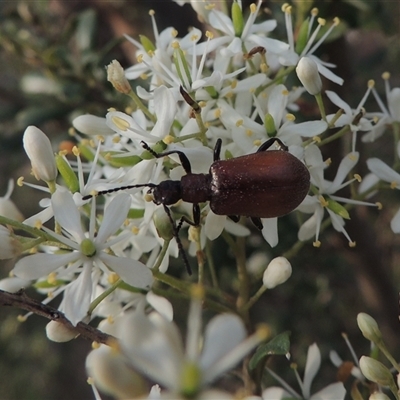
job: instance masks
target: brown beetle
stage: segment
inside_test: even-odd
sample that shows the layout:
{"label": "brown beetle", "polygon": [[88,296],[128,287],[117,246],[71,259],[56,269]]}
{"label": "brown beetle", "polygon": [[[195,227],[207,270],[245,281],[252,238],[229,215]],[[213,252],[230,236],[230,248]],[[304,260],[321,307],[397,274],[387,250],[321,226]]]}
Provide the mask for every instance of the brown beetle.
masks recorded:
{"label": "brown beetle", "polygon": [[[179,248],[189,273],[191,273],[187,258],[177,234],[184,222],[197,227],[200,223],[200,210],[199,203],[209,201],[211,210],[217,215],[227,215],[237,223],[239,216],[250,217],[257,228],[263,229],[261,218],[269,218],[282,216],[292,211],[302,202],[309,190],[310,184],[310,175],[308,170],[301,161],[288,152],[288,148],[278,138],[272,138],[261,145],[256,153],[226,160],[220,160],[220,154],[222,141],[218,138],[214,151],[214,161],[211,166],[208,174],[192,174],[190,161],[182,151],[174,150],[161,153],[154,152],[146,143],[142,142],[143,147],[155,157],[160,158],[173,154],[177,154],[186,173],[180,181],[166,180],[157,184],[150,183],[125,186],[99,192],[100,195],[122,190],[144,187],[149,187],[149,191],[153,196],[154,203],[163,206],[170,219]],[[183,215],[177,225],[172,217],[169,206],[179,201],[179,199],[193,204],[193,221]],[[265,151],[275,143],[279,144],[281,150]],[[85,201],[92,195],[82,197]]]}

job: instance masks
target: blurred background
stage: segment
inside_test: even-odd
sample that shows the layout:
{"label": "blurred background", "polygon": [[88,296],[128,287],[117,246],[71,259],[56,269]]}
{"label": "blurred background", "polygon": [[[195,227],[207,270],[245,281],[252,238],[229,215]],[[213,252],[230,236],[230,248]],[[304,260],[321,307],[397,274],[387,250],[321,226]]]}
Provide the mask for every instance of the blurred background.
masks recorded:
{"label": "blurred background", "polygon": [[[149,1],[60,1],[0,1],[0,195],[5,195],[9,178],[16,179],[23,175],[29,180],[30,165],[22,147],[22,135],[27,125],[36,125],[51,138],[56,152],[59,142],[69,139],[68,130],[74,117],[86,113],[104,116],[110,106],[122,109],[128,104],[125,97],[115,92],[106,79],[105,66],[116,58],[125,68],[135,63],[135,48],[121,36],[126,33],[137,39],[140,33],[153,38],[148,10],[155,9],[159,31],[173,25],[182,37],[191,26],[203,27],[190,6],[181,7],[169,0]],[[307,242],[296,258],[291,261],[294,269],[292,277],[287,283],[266,294],[253,310],[254,321],[265,321],[271,324],[275,333],[291,330],[292,357],[301,367],[309,345],[316,341],[322,351],[324,362],[313,392],[332,382],[336,372],[326,356],[334,348],[345,359],[351,358],[340,334],[347,333],[358,355],[367,354],[370,346],[357,329],[356,317],[359,312],[368,312],[379,322],[393,355],[399,357],[398,291],[400,286],[400,237],[390,231],[390,221],[400,204],[400,192],[390,191],[373,200],[383,202],[383,211],[361,207],[351,211],[351,220],[346,226],[357,247],[349,248],[345,238],[329,227],[321,236],[322,246],[317,249]],[[41,399],[93,399],[84,369],[84,361],[91,344],[79,338],[69,343],[56,344],[47,340],[44,330],[47,321],[37,316],[30,317],[23,325],[15,320],[21,310],[0,308],[0,400]],[[380,75],[385,71],[391,72],[391,87],[400,87],[400,3],[391,1],[329,0],[313,2],[320,10],[319,16],[330,20],[337,15],[348,28],[337,34],[320,49],[319,57],[337,65],[336,73],[345,79],[343,88],[325,81],[325,89],[333,90],[355,108],[365,92],[368,79],[375,79],[377,90],[384,96],[384,86]],[[249,239],[248,255],[261,249],[273,256],[279,255],[295,242],[297,231],[292,219],[284,217],[280,223],[280,245],[272,251],[257,233]],[[361,154],[358,174],[366,175],[365,161],[368,157],[377,156],[391,164],[393,153],[393,138],[387,133],[372,146],[366,146],[359,140],[356,147]],[[12,198],[26,217],[38,211],[40,192],[24,187],[15,189]],[[234,260],[221,238],[215,244],[221,276],[231,276],[235,271]],[[278,21],[277,37],[285,37],[281,1],[265,1],[264,5]],[[327,151],[334,164],[329,170],[334,174],[347,146],[345,142],[335,141]],[[16,260],[11,260],[0,265],[0,279],[7,276]],[[314,118],[317,114],[314,104],[303,103],[303,114]],[[288,362],[277,360],[273,368],[288,373]],[[178,320],[185,321],[186,307],[176,308]],[[366,111],[379,110],[371,98]],[[31,297],[40,298],[36,293],[29,291]],[[246,7],[251,3],[244,1]]]}

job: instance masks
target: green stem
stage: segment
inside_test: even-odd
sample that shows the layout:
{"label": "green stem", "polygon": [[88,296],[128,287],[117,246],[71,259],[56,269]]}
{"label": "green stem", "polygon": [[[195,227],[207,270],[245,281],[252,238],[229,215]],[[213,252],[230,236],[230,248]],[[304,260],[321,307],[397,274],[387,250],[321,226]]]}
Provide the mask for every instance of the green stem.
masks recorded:
{"label": "green stem", "polygon": [[267,289],[263,284],[259,289],[249,300],[241,309],[240,312],[248,312],[253,305],[257,302],[262,295]]}
{"label": "green stem", "polygon": [[350,126],[348,125],[346,125],[336,133],[325,138],[318,143],[317,144],[318,147],[322,147],[321,146],[331,142],[345,135],[346,133],[351,132]]}
{"label": "green stem", "polygon": [[169,246],[170,240],[164,240],[164,242],[162,248],[155,264],[153,268],[153,270],[158,271],[164,258],[165,257]]}
{"label": "green stem", "polygon": [[131,92],[128,94],[135,103],[138,108],[139,108],[154,124],[157,120],[156,116],[151,113],[148,109],[142,102],[141,100],[132,89]]}
{"label": "green stem", "polygon": [[95,299],[94,299],[90,305],[88,312],[89,315],[91,315],[95,308],[107,297],[119,287],[123,282],[120,278],[115,283],[101,294]]}
{"label": "green stem", "polygon": [[207,240],[205,249],[206,251],[206,255],[210,273],[211,275],[212,286],[217,289],[219,288],[218,280],[215,268],[214,260],[211,253],[211,245],[209,240]]}
{"label": "green stem", "polygon": [[326,115],[325,108],[324,106],[321,92],[316,95],[315,94],[315,98],[317,102],[321,115],[322,118],[325,122],[326,120]]}

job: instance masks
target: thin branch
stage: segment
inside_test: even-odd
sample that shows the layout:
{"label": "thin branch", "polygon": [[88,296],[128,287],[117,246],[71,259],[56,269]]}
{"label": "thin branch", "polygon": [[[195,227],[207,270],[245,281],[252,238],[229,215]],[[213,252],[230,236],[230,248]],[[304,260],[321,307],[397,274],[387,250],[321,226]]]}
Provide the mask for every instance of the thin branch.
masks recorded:
{"label": "thin branch", "polygon": [[68,320],[62,312],[50,306],[43,304],[40,302],[27,296],[23,288],[15,293],[11,293],[0,290],[0,306],[9,306],[14,307],[28,311],[64,325],[69,329],[75,330],[77,335],[79,335],[85,339],[108,345],[111,341],[116,341],[116,338],[101,331],[85,323],[80,322],[75,326]]}

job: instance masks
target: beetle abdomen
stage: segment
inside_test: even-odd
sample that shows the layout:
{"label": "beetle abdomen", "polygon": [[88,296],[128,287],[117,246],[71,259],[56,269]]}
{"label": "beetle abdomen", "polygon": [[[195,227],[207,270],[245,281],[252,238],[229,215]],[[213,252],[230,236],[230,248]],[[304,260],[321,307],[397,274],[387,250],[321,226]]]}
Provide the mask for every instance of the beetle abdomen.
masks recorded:
{"label": "beetle abdomen", "polygon": [[220,215],[237,215],[251,217],[269,218],[282,216],[294,210],[302,201],[308,192],[310,184],[310,176],[308,170],[296,157],[285,151],[278,150],[276,151],[265,151],[227,160],[214,162],[210,169],[212,193],[210,205],[213,212]]}

